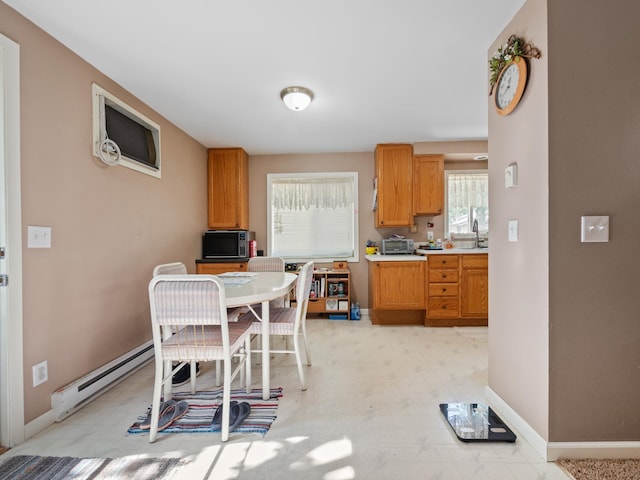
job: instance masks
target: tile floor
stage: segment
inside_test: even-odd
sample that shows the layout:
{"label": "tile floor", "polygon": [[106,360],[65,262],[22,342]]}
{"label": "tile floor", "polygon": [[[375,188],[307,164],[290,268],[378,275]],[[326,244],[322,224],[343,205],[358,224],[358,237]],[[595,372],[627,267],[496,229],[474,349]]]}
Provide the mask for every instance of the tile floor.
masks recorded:
{"label": "tile floor", "polygon": [[[309,390],[301,392],[293,355],[280,355],[272,360],[272,386],[284,387],[277,418],[267,436],[232,434],[229,442],[221,444],[218,434],[161,434],[157,442],[149,445],[147,435],[127,435],[126,430],[150,403],[154,370],[150,364],[78,412],[2,456],[22,454],[87,457],[121,457],[126,456],[183,457],[188,463],[180,472],[179,478],[190,479],[405,479],[472,480],[531,479],[565,480],[570,478],[553,463],[546,463],[520,436],[515,444],[497,443],[471,444],[458,441],[439,411],[439,402],[487,402],[484,393],[487,380],[487,329],[477,327],[463,328],[387,327],[373,326],[366,317],[359,321],[308,320],[313,366],[307,369]],[[198,380],[199,388],[206,390],[214,386],[214,366],[204,364]],[[259,366],[254,366],[254,382],[260,382]]]}

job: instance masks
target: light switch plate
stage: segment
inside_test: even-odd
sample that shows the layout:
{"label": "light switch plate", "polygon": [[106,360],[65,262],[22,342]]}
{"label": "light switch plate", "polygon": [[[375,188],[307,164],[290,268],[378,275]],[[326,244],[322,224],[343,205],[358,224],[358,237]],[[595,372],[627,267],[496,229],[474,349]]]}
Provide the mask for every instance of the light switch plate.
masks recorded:
{"label": "light switch plate", "polygon": [[581,216],[581,242],[609,242],[609,216]]}
{"label": "light switch plate", "polygon": [[518,220],[513,219],[515,220],[509,220],[508,225],[508,241],[511,242],[517,242],[518,240]]}
{"label": "light switch plate", "polygon": [[28,226],[28,239],[27,248],[51,248],[51,227],[37,226]]}
{"label": "light switch plate", "polygon": [[511,164],[505,168],[505,188],[512,188],[517,186],[517,164],[513,163],[515,164]]}

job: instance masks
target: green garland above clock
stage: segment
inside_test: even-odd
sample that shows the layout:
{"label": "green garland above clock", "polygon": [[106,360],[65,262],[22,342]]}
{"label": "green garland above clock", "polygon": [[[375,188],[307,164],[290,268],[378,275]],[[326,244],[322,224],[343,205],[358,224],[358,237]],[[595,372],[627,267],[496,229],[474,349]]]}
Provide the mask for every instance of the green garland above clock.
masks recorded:
{"label": "green garland above clock", "polygon": [[540,58],[541,54],[540,50],[515,35],[511,35],[505,45],[501,46],[489,61],[490,73],[490,87],[489,96],[493,93],[495,86],[495,106],[499,115],[507,115],[513,111],[520,101],[524,92],[528,78],[527,59],[534,58]]}

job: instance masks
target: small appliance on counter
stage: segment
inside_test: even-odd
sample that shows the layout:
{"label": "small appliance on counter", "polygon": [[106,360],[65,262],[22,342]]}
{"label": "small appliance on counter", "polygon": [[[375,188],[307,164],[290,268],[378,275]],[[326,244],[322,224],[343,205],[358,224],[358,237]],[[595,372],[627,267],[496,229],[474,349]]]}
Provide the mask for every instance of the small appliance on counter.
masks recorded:
{"label": "small appliance on counter", "polygon": [[252,241],[254,241],[255,236],[253,231],[241,230],[210,230],[203,233],[202,240],[202,259],[241,259],[250,258]]}
{"label": "small appliance on counter", "polygon": [[381,245],[381,254],[385,255],[396,254],[414,254],[414,240],[396,237],[393,237],[388,239],[383,239]]}

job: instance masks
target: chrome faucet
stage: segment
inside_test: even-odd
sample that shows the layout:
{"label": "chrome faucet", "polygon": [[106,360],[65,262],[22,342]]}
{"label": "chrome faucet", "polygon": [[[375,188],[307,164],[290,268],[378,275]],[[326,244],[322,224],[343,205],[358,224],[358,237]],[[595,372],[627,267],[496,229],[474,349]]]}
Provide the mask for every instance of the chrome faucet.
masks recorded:
{"label": "chrome faucet", "polygon": [[478,223],[477,219],[474,219],[472,229],[472,233],[473,231],[476,235],[475,240],[475,248],[479,248],[480,239],[479,238],[479,232]]}

